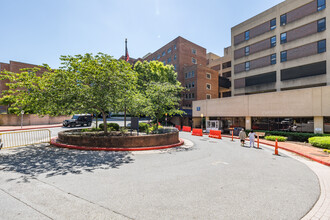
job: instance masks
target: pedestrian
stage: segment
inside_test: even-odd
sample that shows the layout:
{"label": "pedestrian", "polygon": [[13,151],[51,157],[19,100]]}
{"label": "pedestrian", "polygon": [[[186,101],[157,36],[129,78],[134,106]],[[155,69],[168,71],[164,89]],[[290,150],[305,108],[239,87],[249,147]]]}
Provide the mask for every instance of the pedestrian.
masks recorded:
{"label": "pedestrian", "polygon": [[250,148],[251,146],[254,147],[254,143],[256,135],[253,131],[252,129],[249,134],[248,133],[250,144]]}
{"label": "pedestrian", "polygon": [[246,133],[243,127],[239,134],[239,137],[241,142],[241,146],[244,146],[245,141],[246,137]]}

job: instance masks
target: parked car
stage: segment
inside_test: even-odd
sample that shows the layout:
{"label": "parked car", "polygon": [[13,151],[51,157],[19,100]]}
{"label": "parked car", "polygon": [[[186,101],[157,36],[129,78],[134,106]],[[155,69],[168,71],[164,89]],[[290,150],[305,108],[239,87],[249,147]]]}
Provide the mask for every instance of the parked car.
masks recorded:
{"label": "parked car", "polygon": [[76,127],[77,125],[82,126],[91,126],[92,122],[92,115],[90,114],[75,114],[77,115],[72,115],[74,116],[70,119],[66,120],[63,121],[63,126],[66,127]]}

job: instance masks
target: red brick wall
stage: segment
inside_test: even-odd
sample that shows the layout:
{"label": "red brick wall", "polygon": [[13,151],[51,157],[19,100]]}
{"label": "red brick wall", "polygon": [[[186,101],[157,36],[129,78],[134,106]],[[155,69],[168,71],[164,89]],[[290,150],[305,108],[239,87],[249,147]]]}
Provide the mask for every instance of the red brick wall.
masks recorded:
{"label": "red brick wall", "polygon": [[265,50],[270,48],[270,39],[266,39],[266,40],[261,41],[254,44],[250,46],[250,54],[251,54]]}
{"label": "red brick wall", "polygon": [[292,60],[316,54],[318,53],[317,46],[317,42],[313,42],[313,43],[308,44],[295,48],[291,49],[287,51],[287,60]]}
{"label": "red brick wall", "polygon": [[287,42],[293,41],[298,39],[301,38],[311,35],[315,33],[317,33],[317,21],[311,23],[297,28],[293,30],[288,31],[287,34]]}
{"label": "red brick wall", "polygon": [[250,30],[250,38],[253,38],[263,34],[269,31],[270,31],[270,21],[268,21],[255,27]]}
{"label": "red brick wall", "polygon": [[313,13],[317,12],[317,0],[315,0],[305,5],[293,10],[292,11],[287,13],[287,23],[289,23],[297,20]]}
{"label": "red brick wall", "polygon": [[[203,66],[198,65],[197,68],[198,69],[197,74],[197,100],[205,100],[207,94],[210,94],[212,99],[217,98],[218,98],[219,94],[219,76],[218,72]],[[211,74],[211,79],[208,79],[206,76],[207,72]],[[209,90],[206,88],[206,84],[210,84],[211,86],[211,90]]]}

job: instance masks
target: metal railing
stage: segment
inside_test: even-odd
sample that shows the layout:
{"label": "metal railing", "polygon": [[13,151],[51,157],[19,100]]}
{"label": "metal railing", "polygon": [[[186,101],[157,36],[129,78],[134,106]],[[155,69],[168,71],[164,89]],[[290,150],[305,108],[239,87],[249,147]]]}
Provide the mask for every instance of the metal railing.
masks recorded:
{"label": "metal railing", "polygon": [[2,143],[2,149],[6,149],[10,148],[23,146],[36,144],[45,143],[50,143],[51,137],[51,131],[47,129],[40,129],[36,130],[31,130],[12,132],[0,133],[0,148]]}

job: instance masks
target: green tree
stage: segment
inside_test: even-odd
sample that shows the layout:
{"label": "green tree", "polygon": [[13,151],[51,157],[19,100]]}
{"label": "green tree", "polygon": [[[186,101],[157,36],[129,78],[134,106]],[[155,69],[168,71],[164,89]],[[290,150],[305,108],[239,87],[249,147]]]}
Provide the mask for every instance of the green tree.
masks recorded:
{"label": "green tree", "polygon": [[[36,113],[40,115],[58,115],[88,112],[99,112],[103,114],[104,132],[107,133],[106,118],[106,111],[110,110],[115,111],[120,109],[121,103],[128,91],[132,91],[137,80],[135,72],[132,69],[131,65],[124,61],[119,61],[106,54],[100,53],[94,56],[90,54],[71,56],[61,56],[62,66],[58,69],[52,70],[46,65],[47,71],[41,76],[35,75],[36,71],[32,72],[25,72],[17,74],[8,72],[4,74],[4,78],[9,80],[11,85],[11,89],[18,98],[13,106],[19,106],[23,108],[29,108]],[[18,92],[14,90],[20,88]]]}
{"label": "green tree", "polygon": [[169,116],[177,114],[184,114],[184,112],[179,109],[180,95],[184,88],[182,87],[180,82],[177,79],[177,74],[174,70],[174,67],[171,65],[165,65],[161,62],[157,61],[153,61],[149,62],[144,61],[143,63],[139,62],[135,64],[134,70],[138,73],[138,88],[141,94],[144,98],[144,106],[143,110],[144,114],[153,118],[157,120],[157,130],[159,120],[167,113]]}

